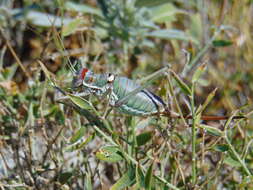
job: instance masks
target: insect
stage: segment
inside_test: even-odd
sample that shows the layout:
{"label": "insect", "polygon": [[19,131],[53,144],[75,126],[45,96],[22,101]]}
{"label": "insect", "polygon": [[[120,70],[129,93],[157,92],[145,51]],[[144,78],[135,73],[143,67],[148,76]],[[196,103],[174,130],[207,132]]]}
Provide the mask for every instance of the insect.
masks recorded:
{"label": "insect", "polygon": [[[142,87],[134,81],[125,77],[118,76],[110,73],[106,74],[96,74],[86,68],[82,68],[73,79],[72,84],[73,88],[80,87],[84,87],[84,91],[88,94],[94,94],[102,99],[107,98],[110,106],[113,107],[126,114],[136,116],[140,116],[163,115],[169,117],[175,118],[179,118],[183,117],[174,112],[169,110],[163,100],[158,96]],[[201,116],[201,120],[225,120],[229,119],[229,116]],[[241,119],[246,118],[243,116],[235,116],[231,119]],[[166,67],[162,69],[156,72],[156,74],[166,71]],[[186,119],[192,119],[191,115],[182,116]],[[103,115],[105,116],[110,112],[106,113]]]}
{"label": "insect", "polygon": [[160,97],[145,89],[143,89],[133,95],[124,101],[120,103],[120,101],[130,93],[139,88],[140,88],[140,85],[134,81],[125,77],[118,76],[110,73],[106,74],[96,74],[86,68],[82,68],[73,79],[73,87],[78,87],[83,86],[85,91],[92,94],[95,94],[96,96],[109,99],[109,103],[111,107],[115,107],[117,109],[121,112],[131,115],[138,116],[145,116],[152,115],[160,113],[164,111],[166,107],[166,105]]}

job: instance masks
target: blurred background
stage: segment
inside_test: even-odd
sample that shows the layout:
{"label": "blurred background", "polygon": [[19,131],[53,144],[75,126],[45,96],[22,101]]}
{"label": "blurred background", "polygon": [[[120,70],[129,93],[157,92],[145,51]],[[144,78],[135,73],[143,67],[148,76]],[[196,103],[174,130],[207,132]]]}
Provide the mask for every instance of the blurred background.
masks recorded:
{"label": "blurred background", "polygon": [[[40,59],[60,87],[70,92],[73,75],[69,66],[75,64],[76,60],[81,60],[82,65],[98,73],[111,73],[128,77],[134,80],[140,80],[167,65],[190,87],[193,74],[200,65],[206,63],[206,70],[198,81],[195,90],[195,106],[203,104],[211,92],[217,87],[216,94],[205,110],[203,115],[230,115],[236,111],[250,118],[241,122],[233,122],[229,131],[229,139],[235,149],[246,163],[248,168],[253,168],[253,151],[251,147],[253,127],[251,118],[253,89],[253,39],[253,2],[249,0],[234,1],[230,0],[100,0],[42,0],[0,0],[0,189],[109,189],[134,166],[125,160],[108,160],[101,158],[98,154],[104,146],[110,144],[93,129],[86,113],[81,114],[69,105],[68,100],[64,101],[67,105],[57,102],[59,92],[53,88],[38,62]],[[152,118],[140,118],[132,117],[113,111],[107,120],[115,133],[108,136],[122,136],[130,142],[134,133],[142,135],[136,149],[121,139],[117,139],[125,151],[142,163],[147,170],[154,159],[153,173],[161,176],[172,184],[182,189],[253,189],[251,179],[231,152],[227,142],[221,137],[199,128],[197,135],[197,184],[191,184],[191,130],[181,121],[172,121],[171,126],[165,118],[161,119],[159,126],[170,131],[169,141],[163,138]],[[177,112],[176,101],[184,114],[190,114],[188,98],[173,81],[166,76],[162,76],[147,88],[159,96]],[[114,186],[114,189],[150,189],[170,189],[156,179],[153,183],[143,187],[133,180],[123,185]],[[102,113],[106,104],[93,97],[87,97],[98,111]],[[224,130],[224,122],[207,122],[208,125]],[[146,181],[150,181],[149,175],[143,174]]]}

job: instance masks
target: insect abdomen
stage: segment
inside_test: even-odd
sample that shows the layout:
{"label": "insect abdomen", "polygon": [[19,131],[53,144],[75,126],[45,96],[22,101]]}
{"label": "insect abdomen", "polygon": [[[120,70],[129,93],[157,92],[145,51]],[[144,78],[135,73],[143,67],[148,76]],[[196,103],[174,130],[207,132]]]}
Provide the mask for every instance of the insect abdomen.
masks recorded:
{"label": "insect abdomen", "polygon": [[[156,113],[164,108],[165,105],[163,101],[158,97],[152,93],[146,90],[141,91],[135,95],[134,95],[127,100],[127,102],[117,108],[122,112],[132,115],[143,116],[152,114]],[[116,101],[123,98],[129,94],[127,93],[129,93],[139,87],[140,85],[131,80],[124,77],[116,77],[116,78],[113,85],[113,94],[114,98]]]}

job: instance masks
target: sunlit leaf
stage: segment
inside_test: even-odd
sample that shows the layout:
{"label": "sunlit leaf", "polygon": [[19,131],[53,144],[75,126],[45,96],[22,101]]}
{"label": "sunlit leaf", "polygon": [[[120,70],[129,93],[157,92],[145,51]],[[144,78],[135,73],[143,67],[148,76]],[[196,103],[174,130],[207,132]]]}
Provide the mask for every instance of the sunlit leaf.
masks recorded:
{"label": "sunlit leaf", "polygon": [[165,3],[167,4],[157,5],[159,6],[154,6],[150,8],[151,13],[151,17],[152,21],[159,23],[167,22],[171,22],[176,20],[175,14],[182,13],[186,14],[188,12],[179,9],[175,7],[172,3]]}
{"label": "sunlit leaf", "polygon": [[70,18],[58,17],[54,15],[46,13],[35,11],[29,11],[26,16],[27,19],[33,24],[37,26],[46,27],[52,27],[52,26],[56,27],[60,27],[64,25],[66,25],[72,21],[72,19]]}
{"label": "sunlit leaf", "polygon": [[200,124],[199,127],[203,129],[212,135],[217,136],[223,136],[223,132],[220,130],[214,127],[208,125]]}
{"label": "sunlit leaf", "polygon": [[76,141],[81,140],[79,139],[83,137],[85,132],[85,128],[84,127],[80,127],[80,129],[71,137],[70,142],[73,143],[78,142]]}
{"label": "sunlit leaf", "polygon": [[77,142],[70,145],[63,149],[65,150],[63,151],[70,152],[74,151],[79,150],[85,147],[85,145],[92,141],[94,139],[95,135],[95,133],[92,135],[91,135],[87,138],[85,140],[81,139]]}
{"label": "sunlit leaf", "polygon": [[113,163],[116,162],[121,161],[123,158],[120,153],[117,147],[113,146],[107,146],[102,148],[96,153],[96,157],[101,160],[104,161]]}
{"label": "sunlit leaf", "polygon": [[95,136],[95,132],[94,134],[89,136],[86,140],[78,144],[77,149],[82,149],[85,145],[93,140]]}
{"label": "sunlit leaf", "polygon": [[157,38],[170,40],[173,39],[187,41],[191,41],[195,43],[199,43],[198,42],[188,35],[183,31],[174,29],[159,29],[161,30],[156,30],[148,33],[147,32],[146,37],[152,37]]}
{"label": "sunlit leaf", "polygon": [[78,96],[73,95],[69,94],[67,96],[69,97],[72,102],[81,108],[87,110],[91,110],[93,111],[95,109],[89,101],[85,100],[85,99]]}
{"label": "sunlit leaf", "polygon": [[73,33],[84,23],[84,19],[82,18],[77,18],[75,19],[66,25],[63,26],[62,30],[62,34],[63,36],[67,36]]}
{"label": "sunlit leaf", "polygon": [[65,7],[67,10],[71,10],[83,13],[87,13],[95,15],[102,17],[103,17],[103,16],[100,10],[96,8],[92,7],[88,5],[75,3],[75,2],[68,1],[65,3]]}

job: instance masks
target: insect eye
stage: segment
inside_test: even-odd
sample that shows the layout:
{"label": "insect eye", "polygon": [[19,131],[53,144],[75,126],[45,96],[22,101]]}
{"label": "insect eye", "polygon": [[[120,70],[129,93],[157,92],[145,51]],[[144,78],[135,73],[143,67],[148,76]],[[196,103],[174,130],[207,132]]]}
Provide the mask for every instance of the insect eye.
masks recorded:
{"label": "insect eye", "polygon": [[107,82],[110,83],[112,83],[114,81],[115,77],[113,74],[109,73],[107,78]]}

